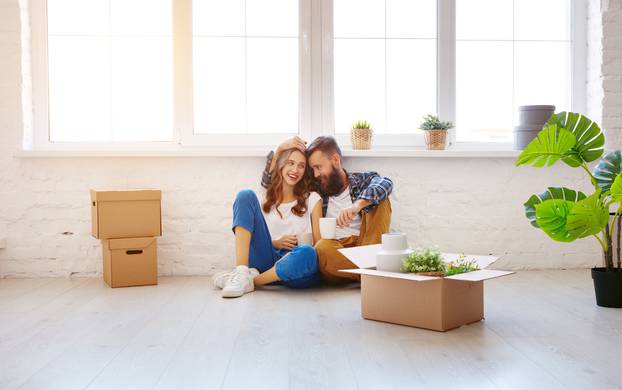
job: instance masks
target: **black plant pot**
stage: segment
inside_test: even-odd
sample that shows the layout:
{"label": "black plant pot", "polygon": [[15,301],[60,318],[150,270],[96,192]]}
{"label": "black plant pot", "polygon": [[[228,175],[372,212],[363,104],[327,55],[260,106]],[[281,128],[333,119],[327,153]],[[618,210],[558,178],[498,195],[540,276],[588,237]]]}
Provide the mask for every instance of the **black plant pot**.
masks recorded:
{"label": "black plant pot", "polygon": [[596,267],[591,270],[592,279],[593,277],[597,305],[603,307],[622,308],[622,272],[616,270],[610,271],[606,271],[604,267]]}

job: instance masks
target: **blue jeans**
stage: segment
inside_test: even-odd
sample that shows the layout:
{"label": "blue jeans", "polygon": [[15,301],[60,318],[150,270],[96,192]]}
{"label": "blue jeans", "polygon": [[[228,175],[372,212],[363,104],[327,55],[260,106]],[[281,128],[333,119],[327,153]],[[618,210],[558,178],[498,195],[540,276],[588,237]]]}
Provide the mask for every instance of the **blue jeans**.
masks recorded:
{"label": "blue jeans", "polygon": [[307,288],[320,283],[320,279],[317,266],[317,256],[314,248],[308,245],[296,246],[291,251],[277,250],[272,246],[272,240],[256,194],[251,190],[242,190],[237,195],[233,207],[233,222],[232,230],[239,226],[251,232],[251,238],[249,252],[249,268],[255,268],[262,273],[275,266],[276,273],[283,285],[293,288]]}

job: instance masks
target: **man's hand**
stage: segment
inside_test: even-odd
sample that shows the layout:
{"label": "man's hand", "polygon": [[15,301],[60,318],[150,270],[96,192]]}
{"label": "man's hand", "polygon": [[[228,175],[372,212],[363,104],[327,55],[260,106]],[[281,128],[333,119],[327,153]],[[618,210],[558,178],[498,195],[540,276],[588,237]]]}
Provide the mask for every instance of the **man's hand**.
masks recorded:
{"label": "man's hand", "polygon": [[351,222],[361,210],[371,204],[371,201],[363,199],[357,199],[352,206],[341,210],[337,218],[337,226],[341,227],[341,228],[349,226]]}
{"label": "man's hand", "polygon": [[292,149],[290,148],[295,148],[299,150],[304,153],[306,150],[306,144],[308,143],[301,138],[297,136],[294,137],[286,140],[277,147],[276,153],[279,153],[285,150]]}
{"label": "man's hand", "polygon": [[277,240],[273,240],[272,243],[275,248],[280,250],[284,249],[288,250],[292,250],[297,244],[297,239],[295,235],[284,235]]}
{"label": "man's hand", "polygon": [[360,210],[355,206],[353,204],[353,206],[343,209],[340,211],[338,216],[337,217],[337,226],[341,227],[342,228],[349,226],[351,222],[356,216]]}

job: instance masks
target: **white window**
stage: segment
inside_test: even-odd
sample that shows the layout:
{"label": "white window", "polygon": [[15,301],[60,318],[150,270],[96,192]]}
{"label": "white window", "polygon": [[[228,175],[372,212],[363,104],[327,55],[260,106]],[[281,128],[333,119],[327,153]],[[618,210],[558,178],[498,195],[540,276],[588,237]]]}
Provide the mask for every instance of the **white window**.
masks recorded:
{"label": "white window", "polygon": [[424,114],[437,112],[436,96],[437,40],[437,7],[436,0],[413,1],[409,0],[372,0],[368,1],[352,0],[334,0],[334,83],[335,105],[335,132],[340,133],[349,133],[353,121],[361,119],[369,120],[377,134],[398,133],[412,133],[416,128],[415,124]]}
{"label": "white window", "polygon": [[572,47],[571,0],[456,0],[456,119],[458,140],[473,141],[511,141],[517,108],[521,105],[548,104],[555,105],[557,111],[571,110],[572,82]]}
{"label": "white window", "polygon": [[193,0],[193,93],[194,134],[235,134],[298,133],[299,62],[299,43],[298,2],[290,0]]}
{"label": "white window", "polygon": [[424,114],[433,113],[456,123],[451,141],[509,142],[517,106],[527,104],[555,104],[558,110],[583,110],[585,0],[137,0],[31,0],[30,7],[32,33],[34,133],[34,148],[96,147],[181,148],[188,146],[227,147],[270,146],[295,133],[309,139],[322,134],[334,135],[347,148],[351,123],[362,118],[372,122],[375,146],[421,146],[424,138],[418,128]]}
{"label": "white window", "polygon": [[47,39],[49,90],[49,141],[56,142],[172,141],[173,136],[172,9],[171,0],[110,0],[102,1],[48,0]]}

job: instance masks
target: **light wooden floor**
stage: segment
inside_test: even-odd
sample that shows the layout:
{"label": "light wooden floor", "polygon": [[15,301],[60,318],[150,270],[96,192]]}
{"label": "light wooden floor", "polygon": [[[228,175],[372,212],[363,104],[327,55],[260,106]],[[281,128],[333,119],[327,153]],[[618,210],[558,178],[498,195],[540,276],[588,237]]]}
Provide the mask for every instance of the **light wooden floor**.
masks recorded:
{"label": "light wooden floor", "polygon": [[223,300],[211,286],[209,277],[162,277],[158,286],[110,289],[99,279],[0,279],[0,389],[24,388],[89,389],[153,388],[228,389],[325,389],[454,388],[549,389],[566,388],[589,389],[622,388],[622,310],[600,308],[595,305],[589,271],[531,271],[486,282],[486,320],[445,334],[360,319],[358,288],[348,287],[296,291],[274,288],[253,293],[239,299]]}

